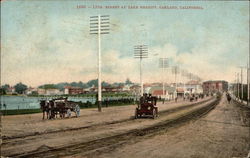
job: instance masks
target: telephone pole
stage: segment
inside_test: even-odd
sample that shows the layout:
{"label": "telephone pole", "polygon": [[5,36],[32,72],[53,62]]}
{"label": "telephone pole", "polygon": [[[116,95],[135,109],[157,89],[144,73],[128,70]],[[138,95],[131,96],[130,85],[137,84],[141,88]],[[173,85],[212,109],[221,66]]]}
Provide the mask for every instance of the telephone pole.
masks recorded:
{"label": "telephone pole", "polygon": [[177,75],[179,72],[179,67],[177,66],[173,66],[172,69],[172,73],[174,73],[175,77],[175,96],[174,96],[176,99],[177,95]]}
{"label": "telephone pole", "polygon": [[143,88],[142,73],[142,59],[144,58],[148,58],[148,46],[146,45],[138,45],[134,46],[134,58],[139,58],[140,60],[140,76],[141,92],[141,96],[143,96]]}
{"label": "telephone pole", "polygon": [[183,87],[184,95],[183,93],[184,96],[182,97],[185,97],[185,93],[186,89],[185,79],[187,72],[187,70],[183,69],[182,68],[181,74],[183,83]]}
{"label": "telephone pole", "polygon": [[243,69],[246,69],[247,71],[247,105],[248,103],[248,99],[249,95],[248,88],[249,84],[248,83],[249,78],[248,73],[248,64],[247,67],[242,66],[238,67],[241,69],[241,102],[243,102],[244,92],[243,77]]}
{"label": "telephone pole", "polygon": [[249,75],[250,71],[249,73],[249,63],[250,59],[248,62],[247,69],[247,104],[249,107],[249,101],[250,97],[249,90],[250,90],[249,87],[250,89],[249,80],[250,80]]}
{"label": "telephone pole", "polygon": [[241,102],[243,102],[243,67],[239,67],[241,68]]}
{"label": "telephone pole", "polygon": [[162,68],[162,75],[163,79],[162,84],[163,88],[162,86],[163,90],[163,94],[162,92],[163,96],[164,101],[165,100],[165,96],[166,98],[165,93],[165,76],[164,78],[165,74],[165,70],[164,72],[165,68],[167,68],[169,66],[168,62],[168,58],[160,58],[159,61],[159,67]]}
{"label": "telephone pole", "polygon": [[248,58],[247,73],[247,105],[250,107],[249,103],[250,99],[249,101],[250,97],[250,93],[249,95],[250,91],[250,52],[248,52]]}
{"label": "telephone pole", "polygon": [[90,34],[98,35],[98,111],[101,112],[102,95],[101,78],[101,34],[109,34],[109,15],[100,15],[96,16],[91,16],[90,19]]}
{"label": "telephone pole", "polygon": [[237,73],[237,91],[238,95],[237,93],[238,101],[240,99],[239,96],[240,98],[239,91],[239,73]]}

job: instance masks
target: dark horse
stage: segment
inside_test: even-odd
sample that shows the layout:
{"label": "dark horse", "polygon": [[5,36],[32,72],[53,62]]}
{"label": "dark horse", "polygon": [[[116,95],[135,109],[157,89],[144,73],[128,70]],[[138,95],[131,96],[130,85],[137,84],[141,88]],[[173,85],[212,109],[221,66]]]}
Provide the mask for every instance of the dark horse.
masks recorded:
{"label": "dark horse", "polygon": [[71,113],[71,111],[75,112],[76,116],[76,117],[80,116],[80,108],[78,104],[74,102],[66,100],[68,99],[66,98],[56,98],[58,99],[53,99],[48,101],[46,100],[41,100],[40,103],[40,107],[43,112],[43,120],[45,116],[45,111],[47,115],[47,119],[55,119],[57,116],[58,113],[60,116],[60,118],[64,118],[68,111],[69,117]]}
{"label": "dark horse", "polygon": [[47,100],[41,100],[40,103],[40,107],[43,112],[43,120],[45,116],[45,112],[46,112],[47,118],[48,120],[49,116],[49,104],[45,101]]}
{"label": "dark horse", "polygon": [[50,107],[49,109],[50,115],[50,119],[55,119],[53,118],[57,117],[58,112],[60,117],[60,118],[64,118],[67,110],[66,109],[65,102],[57,102],[56,99],[52,99],[54,100],[50,100],[49,103]]}

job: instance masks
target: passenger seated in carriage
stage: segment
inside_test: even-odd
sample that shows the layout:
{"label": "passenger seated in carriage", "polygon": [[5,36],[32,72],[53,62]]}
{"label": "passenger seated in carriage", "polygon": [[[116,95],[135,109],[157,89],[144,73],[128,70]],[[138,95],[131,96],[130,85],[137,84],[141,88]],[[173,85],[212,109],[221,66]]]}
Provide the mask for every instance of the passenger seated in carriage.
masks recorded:
{"label": "passenger seated in carriage", "polygon": [[150,115],[154,118],[158,116],[158,107],[156,106],[157,98],[152,96],[151,94],[147,95],[149,94],[144,93],[142,97],[140,97],[140,101],[137,108],[136,107],[135,114],[135,118],[141,117],[143,115]]}

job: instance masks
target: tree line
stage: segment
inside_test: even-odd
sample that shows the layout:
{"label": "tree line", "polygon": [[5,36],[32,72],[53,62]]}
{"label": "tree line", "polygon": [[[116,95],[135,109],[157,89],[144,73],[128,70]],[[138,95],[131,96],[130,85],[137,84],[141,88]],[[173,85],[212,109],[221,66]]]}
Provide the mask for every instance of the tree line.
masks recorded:
{"label": "tree line", "polygon": [[[65,86],[69,86],[76,87],[84,88],[97,87],[98,85],[98,80],[96,79],[92,79],[94,80],[89,80],[89,81],[85,83],[81,81],[77,82],[73,82],[69,83],[67,82],[63,82],[55,84],[45,84],[38,86],[38,88],[47,89],[52,89],[57,88],[55,89],[63,90]],[[129,78],[124,82],[119,82],[111,83],[113,84],[104,81],[102,82],[102,86],[105,87],[114,87],[123,86],[127,84],[133,84],[133,82],[131,82]],[[15,92],[19,94],[23,94],[28,88],[28,86],[20,82],[13,86],[15,90]],[[0,87],[0,94],[6,94],[7,90],[11,87],[9,84],[6,84]]]}

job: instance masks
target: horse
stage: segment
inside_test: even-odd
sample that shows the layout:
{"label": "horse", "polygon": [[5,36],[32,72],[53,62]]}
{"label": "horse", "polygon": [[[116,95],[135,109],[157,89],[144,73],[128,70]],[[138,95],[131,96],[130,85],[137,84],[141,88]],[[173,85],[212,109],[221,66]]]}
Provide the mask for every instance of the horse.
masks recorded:
{"label": "horse", "polygon": [[56,99],[54,99],[53,101],[52,99],[53,105],[53,111],[56,117],[57,113],[59,113],[60,118],[64,118],[65,116],[66,111],[67,113],[66,105],[65,101]]}
{"label": "horse", "polygon": [[41,100],[40,103],[40,108],[43,112],[43,119],[44,121],[45,114],[46,112],[47,118],[48,120],[49,116],[49,106],[46,101],[47,100]]}
{"label": "horse", "polygon": [[60,98],[56,99],[53,99],[48,101],[44,100],[41,100],[40,102],[40,106],[43,112],[43,120],[45,116],[45,111],[47,115],[47,119],[52,119],[56,118],[59,112],[60,118],[65,118],[65,114],[67,113],[69,118],[70,114],[71,116],[71,112],[72,110],[75,114],[77,118],[78,117],[80,116],[80,108],[78,104],[74,102],[70,101],[67,100],[67,98],[63,99],[64,98]]}
{"label": "horse", "polygon": [[58,110],[55,104],[54,100],[49,100],[49,107],[50,119],[54,119],[56,117]]}

